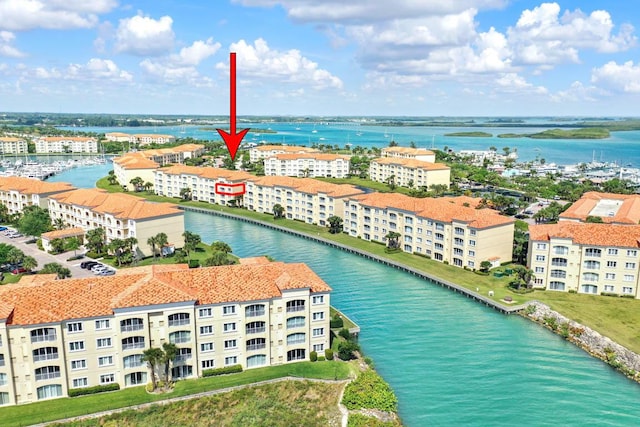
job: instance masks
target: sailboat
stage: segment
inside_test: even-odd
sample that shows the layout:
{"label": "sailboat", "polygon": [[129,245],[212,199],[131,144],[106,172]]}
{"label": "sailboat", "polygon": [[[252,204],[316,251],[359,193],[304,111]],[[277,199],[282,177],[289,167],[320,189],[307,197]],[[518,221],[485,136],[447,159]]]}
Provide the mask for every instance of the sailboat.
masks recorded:
{"label": "sailboat", "polygon": [[385,130],[384,137],[387,138],[389,138],[389,133],[388,135],[386,128]]}
{"label": "sailboat", "polygon": [[314,123],[314,129],[313,127],[312,133],[317,133],[317,130],[315,128],[316,125]]}

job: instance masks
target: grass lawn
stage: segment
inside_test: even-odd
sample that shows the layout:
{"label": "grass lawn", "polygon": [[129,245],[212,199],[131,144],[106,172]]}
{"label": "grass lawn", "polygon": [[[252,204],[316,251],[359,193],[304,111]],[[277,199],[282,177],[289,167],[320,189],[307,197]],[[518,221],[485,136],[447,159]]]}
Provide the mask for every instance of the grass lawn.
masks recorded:
{"label": "grass lawn", "polygon": [[25,405],[5,407],[0,409],[0,424],[4,427],[29,425],[44,422],[151,402],[234,386],[243,385],[286,376],[293,376],[305,378],[334,379],[345,379],[356,372],[357,366],[351,363],[323,361],[325,362],[304,362],[254,369],[235,374],[179,381],[172,392],[163,394],[151,394],[147,393],[144,386],[136,387],[113,392],[69,398],[54,399]]}
{"label": "grass lawn", "polygon": [[[489,290],[494,292],[493,300],[500,302],[506,296],[512,297],[514,304],[520,304],[532,300],[539,300],[562,314],[595,330],[635,352],[640,354],[640,301],[621,298],[583,295],[552,291],[537,291],[522,295],[513,292],[506,287],[510,279],[507,275],[498,279],[492,275],[482,276],[466,270],[405,252],[386,254],[384,246],[343,234],[330,234],[327,228],[286,219],[274,220],[273,216],[241,209],[224,207],[202,202],[189,201],[178,204],[231,213],[289,228],[298,231],[325,238],[396,261],[425,272],[431,275],[457,284],[488,297]],[[175,203],[177,199],[153,196],[160,201],[171,201]],[[496,270],[505,270],[502,266]]]}
{"label": "grass lawn", "polygon": [[321,181],[323,181],[338,184],[351,184],[357,186],[371,189],[375,191],[389,193],[387,192],[392,192],[404,194],[408,195],[410,193],[410,189],[408,188],[397,186],[392,191],[388,185],[388,184],[375,181],[369,179],[354,177],[348,178],[314,178]]}

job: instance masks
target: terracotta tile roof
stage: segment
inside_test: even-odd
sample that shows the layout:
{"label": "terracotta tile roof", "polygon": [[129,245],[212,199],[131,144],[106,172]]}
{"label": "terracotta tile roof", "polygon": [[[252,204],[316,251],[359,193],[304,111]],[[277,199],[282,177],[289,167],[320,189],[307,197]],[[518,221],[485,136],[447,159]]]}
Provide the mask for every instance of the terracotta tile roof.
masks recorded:
{"label": "terracotta tile roof", "polygon": [[119,165],[124,169],[157,169],[160,165],[156,162],[150,159],[141,152],[137,152],[135,153],[129,153],[123,156],[119,157],[113,159],[113,162]]}
{"label": "terracotta tile roof", "polygon": [[450,222],[454,221],[465,223],[474,228],[485,228],[515,223],[513,219],[499,214],[498,212],[490,209],[475,209],[471,203],[469,207],[463,205],[469,202],[467,197],[415,198],[396,193],[384,193],[374,192],[354,197],[350,200],[358,201],[360,205],[383,209],[392,208],[412,213],[417,216],[444,222]]}
{"label": "terracotta tile roof", "polygon": [[3,142],[13,142],[24,141],[24,139],[23,138],[9,137],[0,137],[0,141]]}
{"label": "terracotta tile roof", "polygon": [[251,180],[255,185],[265,187],[278,187],[289,188],[295,191],[310,194],[324,194],[331,197],[343,197],[361,194],[365,193],[355,186],[348,184],[335,184],[309,178],[298,178],[279,176],[265,176],[263,177],[256,177]]}
{"label": "terracotta tile roof", "polygon": [[300,146],[275,145],[274,145],[262,145],[251,148],[252,150],[263,151],[281,151],[289,153],[302,152],[310,153],[319,152],[319,150],[311,148]]}
{"label": "terracotta tile roof", "polygon": [[150,202],[142,198],[122,193],[110,193],[101,189],[79,189],[57,194],[50,197],[62,204],[85,207],[90,209],[94,212],[111,214],[120,219],[141,219],[169,215],[184,214],[175,204]]}
{"label": "terracotta tile roof", "polygon": [[106,133],[105,136],[121,137],[125,136],[127,137],[131,136],[131,134],[120,132],[109,132],[111,133]]}
{"label": "terracotta tile roof", "polygon": [[430,150],[422,148],[418,148],[402,147],[397,146],[395,147],[386,147],[381,150],[381,152],[397,153],[417,156],[434,155],[435,153]]}
{"label": "terracotta tile roof", "polygon": [[630,224],[634,225],[640,223],[640,195],[625,195],[609,193],[593,192],[587,192],[568,209],[564,212],[560,214],[560,219],[571,219],[585,221],[599,202],[608,200],[621,202],[621,204],[613,216],[600,216],[605,223],[611,223]]}
{"label": "terracotta tile roof", "polygon": [[166,134],[134,134],[133,136],[137,138],[149,138],[156,139],[160,138],[167,139],[175,139],[175,136]]}
{"label": "terracotta tile roof", "polygon": [[334,161],[340,159],[345,161],[349,161],[350,157],[341,155],[326,153],[282,153],[278,154],[275,154],[275,158],[279,160],[294,160],[309,159],[327,161]]}
{"label": "terracotta tile roof", "polygon": [[371,163],[377,163],[381,165],[395,165],[413,169],[438,170],[447,170],[451,168],[446,165],[441,163],[435,163],[418,160],[410,158],[383,157],[371,160]]}
{"label": "terracotta tile roof", "polygon": [[142,267],[120,270],[115,276],[57,280],[51,277],[29,281],[24,279],[17,283],[0,287],[0,318],[7,318],[12,315],[8,323],[15,325],[28,325],[62,321],[68,319],[77,319],[113,315],[114,309],[193,301],[198,304],[213,304],[233,301],[242,302],[280,297],[285,290],[308,288],[313,292],[327,292],[332,289],[305,264],[285,264],[278,261],[266,264],[242,265],[189,269],[184,265]]}
{"label": "terracotta tile roof", "polygon": [[22,194],[47,194],[71,190],[75,188],[71,184],[62,182],[48,182],[30,178],[20,177],[0,177],[0,191],[16,191]]}
{"label": "terracotta tile roof", "polygon": [[228,181],[245,181],[254,177],[255,176],[243,171],[228,170],[220,168],[177,165],[160,169],[157,171],[169,175],[180,175],[185,174],[198,176],[204,178],[215,180],[220,179],[224,179]]}
{"label": "terracotta tile roof", "polygon": [[78,236],[84,236],[85,232],[84,229],[77,227],[72,227],[74,228],[69,228],[42,233],[41,237],[48,240],[52,240],[58,238],[64,238]]}
{"label": "terracotta tile roof", "polygon": [[535,241],[547,241],[551,238],[563,238],[572,239],[573,243],[600,246],[632,247],[636,248],[640,246],[640,225],[622,225],[614,224],[582,223],[566,221],[562,221],[556,224],[531,225],[529,228],[530,240]]}
{"label": "terracotta tile roof", "polygon": [[252,257],[240,258],[238,262],[242,265],[250,265],[263,264],[267,264],[271,262],[266,256],[260,256],[256,257]]}

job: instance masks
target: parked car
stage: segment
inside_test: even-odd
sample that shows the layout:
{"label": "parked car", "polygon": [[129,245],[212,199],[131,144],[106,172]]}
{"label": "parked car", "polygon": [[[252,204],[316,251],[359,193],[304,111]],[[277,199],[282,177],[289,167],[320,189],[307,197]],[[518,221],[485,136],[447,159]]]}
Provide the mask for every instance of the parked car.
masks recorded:
{"label": "parked car", "polygon": [[104,276],[111,276],[116,274],[116,271],[112,269],[107,269],[102,271],[97,275]]}
{"label": "parked car", "polygon": [[0,226],[0,231],[4,231],[8,230],[8,227],[4,226]]}
{"label": "parked car", "polygon": [[13,239],[14,238],[24,237],[22,236],[24,235],[18,232],[10,234],[9,233],[8,237]]}
{"label": "parked car", "polygon": [[17,267],[11,271],[13,275],[14,274],[19,274],[26,273],[28,270],[23,267]]}
{"label": "parked car", "polygon": [[81,268],[86,269],[90,269],[95,266],[101,263],[97,262],[98,261],[83,261],[80,265]]}
{"label": "parked car", "polygon": [[100,265],[94,266],[91,270],[94,274],[98,274],[103,271],[108,269],[110,268],[106,266],[101,264]]}

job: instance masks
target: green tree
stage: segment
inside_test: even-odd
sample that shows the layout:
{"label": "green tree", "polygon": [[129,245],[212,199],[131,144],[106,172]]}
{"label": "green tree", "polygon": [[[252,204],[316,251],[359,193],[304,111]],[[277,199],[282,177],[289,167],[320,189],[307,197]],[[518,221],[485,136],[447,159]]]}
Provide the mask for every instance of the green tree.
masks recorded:
{"label": "green tree", "polygon": [[164,342],[162,346],[163,354],[161,360],[164,365],[165,383],[168,384],[170,379],[170,368],[172,363],[173,363],[179,352],[178,348],[174,343]]}
{"label": "green tree", "polygon": [[166,245],[168,244],[168,237],[166,233],[162,232],[159,233],[155,235],[156,240],[156,244],[158,248],[162,256],[162,248]]}
{"label": "green tree", "polygon": [[382,238],[387,241],[387,247],[391,249],[398,249],[399,247],[399,239],[401,235],[400,233],[392,231],[390,231]]}
{"label": "green tree", "polygon": [[28,271],[30,271],[34,269],[38,266],[38,262],[37,261],[34,257],[30,256],[25,256],[22,262],[23,264],[23,268],[24,268]]}
{"label": "green tree", "polygon": [[345,361],[353,359],[356,357],[354,353],[360,350],[359,345],[353,341],[343,341],[338,346],[338,355],[341,360]]}
{"label": "green tree", "polygon": [[153,187],[154,186],[153,183],[149,182],[145,182],[143,186],[145,190],[145,191],[150,192],[150,191]]}
{"label": "green tree", "polygon": [[17,228],[22,234],[29,236],[38,236],[51,229],[51,220],[48,211],[37,206],[32,205],[24,208],[22,215],[18,221]]}
{"label": "green tree", "polygon": [[105,245],[106,234],[104,228],[95,228],[87,231],[85,235],[87,249],[88,249],[99,254],[104,251]]}
{"label": "green tree", "polygon": [[53,227],[57,230],[61,230],[66,228],[68,226],[67,225],[63,218],[59,217],[60,218],[55,218],[52,222]]}
{"label": "green tree", "polygon": [[142,190],[144,187],[144,180],[140,177],[134,177],[134,178],[130,180],[130,182],[133,186],[134,187],[134,191],[138,192]]}
{"label": "green tree", "polygon": [[284,208],[282,205],[278,204],[274,204],[273,209],[273,211],[274,219],[278,219],[284,217]]}
{"label": "green tree", "polygon": [[0,223],[6,223],[10,222],[10,216],[8,208],[5,204],[0,204]]}
{"label": "green tree", "polygon": [[329,232],[332,234],[337,234],[342,232],[343,230],[343,220],[340,216],[333,215],[326,220],[329,224]]}
{"label": "green tree", "polygon": [[152,249],[152,254],[155,261],[156,258],[156,254],[157,238],[156,236],[152,236],[147,239],[147,243]]}
{"label": "green tree", "polygon": [[37,274],[56,274],[58,279],[62,279],[66,278],[71,277],[71,273],[69,269],[65,267],[58,263],[46,263],[43,267]]}
{"label": "green tree", "polygon": [[190,256],[191,252],[196,250],[197,246],[201,243],[201,237],[197,234],[186,230],[183,234],[184,242],[183,251],[185,251],[189,260],[190,260]]}
{"label": "green tree", "polygon": [[118,266],[122,266],[122,261],[123,255],[126,251],[127,246],[126,242],[122,239],[116,238],[109,243],[108,248],[115,256],[118,262]]}
{"label": "green tree", "polygon": [[396,178],[395,174],[393,174],[389,176],[385,181],[389,187],[392,191],[397,187],[396,182]]}
{"label": "green tree", "polygon": [[186,187],[185,187],[180,190],[180,197],[184,200],[191,200],[192,196],[192,192],[190,188]]}
{"label": "green tree", "polygon": [[227,254],[232,252],[232,248],[227,243],[220,241],[216,241],[211,244],[211,248],[214,252],[218,251]]}
{"label": "green tree", "polygon": [[586,221],[584,222],[591,223],[604,223],[603,219],[599,216],[594,216],[590,215],[586,217]]}
{"label": "green tree", "polygon": [[204,266],[208,267],[234,264],[236,261],[229,259],[227,253],[219,251],[214,251],[211,256],[204,261]]}
{"label": "green tree", "polygon": [[480,271],[487,273],[491,267],[491,262],[486,260],[480,263]]}
{"label": "green tree", "polygon": [[77,236],[73,236],[66,239],[64,243],[64,250],[67,251],[74,251],[74,256],[77,256],[77,251],[80,247],[81,246],[81,242],[79,238]]}
{"label": "green tree", "polygon": [[164,353],[160,348],[151,347],[143,352],[143,356],[142,361],[146,362],[151,372],[151,379],[153,390],[157,389],[157,384],[156,375],[157,367],[162,361]]}
{"label": "green tree", "polygon": [[11,264],[17,264],[23,261],[25,257],[25,255],[22,250],[19,249],[15,247],[11,247],[6,256],[7,262]]}
{"label": "green tree", "polygon": [[49,242],[49,244],[51,247],[51,253],[58,254],[63,252],[64,250],[64,240],[60,239],[54,239]]}

